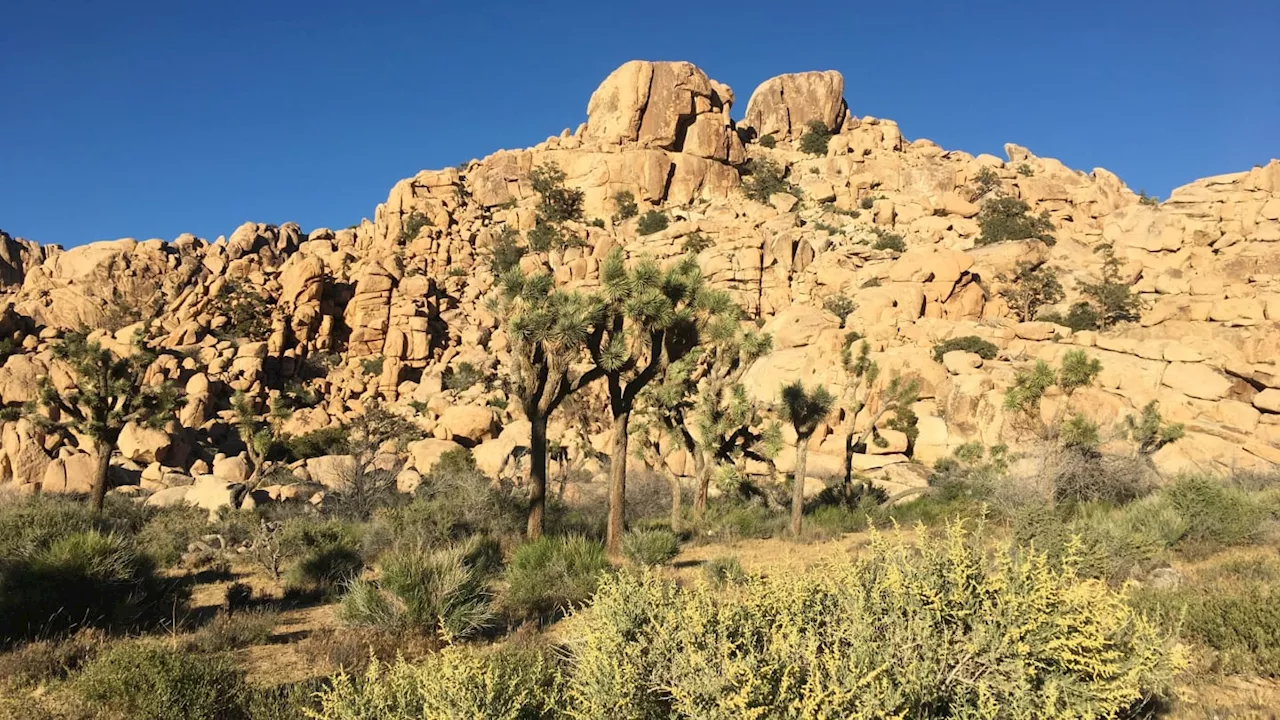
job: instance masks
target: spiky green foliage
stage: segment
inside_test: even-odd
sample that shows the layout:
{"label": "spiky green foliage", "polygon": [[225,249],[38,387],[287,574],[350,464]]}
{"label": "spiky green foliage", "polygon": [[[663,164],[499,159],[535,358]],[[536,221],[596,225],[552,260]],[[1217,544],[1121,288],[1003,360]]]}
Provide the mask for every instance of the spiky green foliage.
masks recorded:
{"label": "spiky green foliage", "polygon": [[502,600],[508,610],[519,617],[532,619],[552,617],[588,601],[594,593],[599,582],[609,565],[603,546],[597,542],[581,536],[546,537],[523,544],[513,554],[505,574],[507,585]]}
{"label": "spiky green foliage", "polygon": [[1166,445],[1175,442],[1184,436],[1185,430],[1182,423],[1165,423],[1159,411],[1158,402],[1153,400],[1142,408],[1139,418],[1135,419],[1132,415],[1126,416],[1123,422],[1124,429],[1140,455],[1150,456]]}
{"label": "spiky green foliage", "polygon": [[653,234],[665,229],[669,226],[669,217],[663,212],[655,209],[650,210],[640,217],[637,227],[638,234],[642,236]]}
{"label": "spiky green foliage", "polygon": [[517,264],[505,274],[494,303],[495,315],[501,319],[511,344],[512,362],[507,366],[509,386],[531,424],[530,465],[531,492],[527,534],[533,540],[543,533],[545,505],[547,446],[546,428],[549,417],[571,394],[603,375],[603,368],[598,366],[582,373],[574,373],[574,363],[585,358],[588,345],[598,347],[603,310],[600,300],[580,293],[556,290],[552,276],[545,274],[526,275]]}
{"label": "spiky green foliage", "polygon": [[766,148],[772,149],[776,147],[776,139],[774,135],[770,134],[765,135],[760,137],[758,141],[760,145]]}
{"label": "spiky green foliage", "polygon": [[[1081,415],[1072,414],[1067,424],[1062,421],[1071,411],[1071,397],[1078,389],[1090,386],[1102,370],[1101,362],[1096,358],[1091,358],[1082,350],[1072,350],[1063,354],[1060,368],[1056,371],[1042,360],[1037,360],[1033,366],[1017,370],[1013,384],[1005,391],[1004,408],[1017,416],[1020,422],[1034,429],[1045,438],[1058,436],[1067,447],[1092,448],[1098,444],[1097,427]],[[1046,423],[1041,416],[1041,402],[1046,392],[1056,384],[1066,398],[1059,404],[1054,418]]]}
{"label": "spiky green foliage", "polygon": [[410,630],[425,633],[447,644],[476,635],[494,619],[488,580],[494,570],[500,552],[493,541],[476,536],[469,540],[443,549],[431,551],[421,547],[396,549],[379,561],[380,574],[376,580],[356,579],[350,583],[339,608],[339,618],[350,625],[392,630]]}
{"label": "spiky green foliage", "polygon": [[835,406],[835,397],[821,384],[807,391],[802,382],[798,380],[784,386],[781,391],[780,416],[793,427],[797,435],[795,472],[793,479],[791,530],[794,535],[799,535],[803,508],[803,493],[806,476],[807,442]]}
{"label": "spiky green foliage", "polygon": [[59,391],[48,377],[41,377],[36,399],[49,415],[32,414],[32,419],[47,427],[74,432],[91,440],[98,458],[91,499],[96,510],[102,509],[107,488],[107,463],[123,429],[129,423],[156,429],[163,428],[185,402],[171,382],[149,382],[147,371],[158,356],[143,340],[140,334],[134,338],[132,351],[126,355],[118,355],[98,342],[89,340],[84,332],[72,332],[53,347],[53,357],[67,367],[74,384],[70,390]]}
{"label": "spiky green foliage", "polygon": [[1126,603],[1126,596],[1076,574],[1074,547],[1059,570],[1040,554],[1003,547],[993,555],[987,545],[953,526],[944,536],[922,535],[914,547],[877,537],[854,564],[831,564],[809,572],[773,574],[722,587],[700,584],[683,587],[654,575],[620,575],[603,584],[590,613],[582,616],[581,642],[574,648],[573,678],[567,685],[569,714],[579,718],[881,718],[1092,718],[1116,716],[1171,686],[1172,676],[1186,664],[1181,649]]}
{"label": "spiky green foliage", "polygon": [[708,289],[695,256],[689,255],[665,269],[646,257],[627,268],[621,248],[614,248],[601,265],[601,306],[599,343],[590,344],[591,357],[606,381],[614,432],[614,446],[611,454],[609,519],[606,540],[611,553],[619,552],[624,528],[625,485],[630,417],[640,393],[663,374],[666,368],[694,352],[706,334],[721,332],[726,317],[736,317],[736,309],[725,293]]}
{"label": "spiky green foliage", "polygon": [[231,405],[235,415],[235,426],[241,440],[246,448],[251,467],[248,483],[250,489],[255,487],[263,472],[266,457],[276,441],[276,436],[270,425],[262,420],[249,397],[242,391],[238,391],[232,396]]}
{"label": "spiky green foliage", "polygon": [[1006,196],[997,196],[989,199],[984,203],[977,217],[982,233],[976,242],[979,246],[1009,241],[1037,239],[1051,245],[1056,241],[1052,234],[1054,227],[1046,211],[1038,215],[1030,215],[1030,208],[1027,203],[1017,198]]}
{"label": "spiky green foliage", "polygon": [[1070,396],[1078,389],[1092,384],[1102,369],[1101,361],[1096,358],[1091,358],[1082,350],[1067,351],[1063,356],[1056,383],[1066,395]]}
{"label": "spiky green foliage", "polygon": [[674,559],[679,552],[679,540],[673,532],[663,529],[646,529],[642,530],[633,530],[626,535],[623,542],[624,555],[637,565],[652,566],[663,565]]}
{"label": "spiky green foliage", "polygon": [[1004,294],[1007,303],[1021,321],[1035,320],[1040,307],[1061,302],[1065,296],[1061,285],[1054,270],[1047,266],[1035,266],[1030,263],[1023,262],[1019,264],[1011,286]]}
{"label": "spiky green foliage", "polygon": [[844,293],[840,293],[826,298],[823,303],[823,309],[835,315],[840,321],[840,327],[844,329],[848,317],[856,308],[856,303]]}

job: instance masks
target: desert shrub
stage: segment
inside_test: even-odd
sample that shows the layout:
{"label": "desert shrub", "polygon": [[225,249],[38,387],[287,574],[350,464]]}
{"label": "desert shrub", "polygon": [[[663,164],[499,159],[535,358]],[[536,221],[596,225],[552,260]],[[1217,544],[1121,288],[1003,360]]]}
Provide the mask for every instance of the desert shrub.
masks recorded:
{"label": "desert shrub", "polygon": [[751,160],[747,165],[748,175],[743,181],[742,186],[745,194],[748,198],[767,205],[770,198],[774,193],[786,193],[797,195],[798,189],[785,179],[785,169],[771,159],[765,158]]}
{"label": "desert shrub", "polygon": [[1069,568],[1054,571],[1039,554],[1002,552],[992,559],[983,543],[952,526],[943,537],[922,537],[913,547],[876,538],[869,551],[854,564],[835,564],[807,572],[755,577],[726,589],[703,584],[684,588],[653,575],[621,574],[603,582],[574,649],[574,674],[567,686],[569,712],[575,717],[604,718],[625,707],[632,718],[783,717],[802,707],[820,707],[815,717],[1099,717],[1116,715],[1166,689],[1185,660],[1167,637],[1127,605],[1124,596],[1095,581],[1080,580]]}
{"label": "desert shrub", "polygon": [[941,362],[944,355],[948,352],[959,350],[974,353],[986,360],[994,360],[998,352],[998,347],[992,343],[977,336],[952,337],[934,346],[933,351],[934,361]]}
{"label": "desert shrub", "polygon": [[517,242],[519,232],[509,225],[505,225],[493,237],[490,252],[489,262],[491,271],[495,277],[500,277],[518,265],[525,254],[527,250]]}
{"label": "desert shrub", "polygon": [[550,223],[558,223],[570,220],[581,220],[583,212],[582,207],[584,196],[581,190],[565,188],[564,183],[567,175],[554,163],[545,163],[532,169],[528,177],[531,187],[541,198],[538,208],[538,216]]}
{"label": "desert shrub", "polygon": [[503,599],[504,605],[515,614],[527,618],[547,618],[563,612],[590,599],[602,575],[609,566],[603,546],[598,542],[579,536],[546,537],[523,544],[513,553],[506,571],[507,586]]}
{"label": "desert shrub", "polygon": [[1070,328],[1074,331],[1096,330],[1100,327],[1101,317],[1096,308],[1086,300],[1072,304],[1065,316],[1057,311],[1041,313],[1037,319],[1050,322]]}
{"label": "desert shrub", "polygon": [[383,370],[386,359],[382,356],[376,356],[362,359],[359,362],[362,373],[367,376],[380,376]]}
{"label": "desert shrub", "polygon": [[463,361],[458,363],[456,367],[447,367],[443,373],[442,382],[446,389],[459,391],[469,389],[486,378],[484,372],[471,363]]}
{"label": "desert shrub", "polygon": [[1004,293],[1006,301],[1021,321],[1033,321],[1042,307],[1060,302],[1064,297],[1064,292],[1054,269],[1047,266],[1035,266],[1025,262],[1018,265],[1017,272],[1011,287]]}
{"label": "desert shrub", "polygon": [[0,644],[33,636],[58,637],[79,627],[126,629],[151,622],[163,616],[183,599],[176,583],[165,581],[156,574],[153,560],[138,550],[132,539],[122,535],[89,530],[70,533],[16,555],[0,558]]}
{"label": "desert shrub", "polygon": [[829,142],[832,136],[831,130],[822,121],[814,120],[809,122],[806,130],[800,139],[799,148],[804,153],[823,156],[827,154]]}
{"label": "desert shrub", "polygon": [[634,195],[631,191],[620,191],[614,195],[614,201],[616,210],[612,220],[616,223],[637,216],[639,211]]}
{"label": "desert shrub", "polygon": [[830,312],[838,317],[840,321],[840,327],[844,328],[848,317],[856,308],[855,302],[845,294],[841,293],[836,295],[830,296],[824,300],[823,305],[824,310]]}
{"label": "desert shrub", "polygon": [[864,195],[859,201],[859,208],[862,210],[872,210],[875,202],[880,199],[883,199],[883,196],[871,195]]}
{"label": "desert shrub", "polygon": [[1177,629],[1183,638],[1214,651],[1207,664],[1211,670],[1227,673],[1246,673],[1280,678],[1280,585],[1273,581],[1198,579],[1173,589],[1142,589],[1135,594],[1134,606],[1149,616]]}
{"label": "desert shrub", "polygon": [[989,167],[982,167],[975,175],[973,179],[974,187],[974,202],[993,193],[1001,188],[1001,181],[998,174]]}
{"label": "desert shrub", "polygon": [[1140,190],[1138,198],[1140,204],[1148,206],[1159,206],[1160,202],[1159,197],[1152,195],[1148,195],[1145,190]]}
{"label": "desert shrub", "polygon": [[1247,493],[1227,486],[1218,480],[1199,476],[1184,476],[1162,491],[1170,503],[1187,521],[1188,529],[1182,540],[1186,542],[1203,544],[1209,546],[1227,546],[1250,543],[1258,538],[1267,514],[1266,509]]}
{"label": "desert shrub", "polygon": [[776,139],[774,135],[770,134],[765,135],[760,137],[758,142],[762,146],[766,148],[772,149],[776,147]]}
{"label": "desert shrub", "polygon": [[431,219],[425,214],[419,211],[415,210],[410,212],[403,218],[402,225],[402,231],[399,238],[400,245],[405,244],[415,239],[423,228],[432,226]]}
{"label": "desert shrub", "polygon": [[841,504],[823,504],[811,510],[805,517],[805,527],[807,535],[818,538],[838,537],[843,534],[865,530],[869,524],[866,510]]}
{"label": "desert shrub", "polygon": [[638,565],[649,566],[665,565],[679,554],[679,540],[670,530],[656,529],[637,529],[629,532],[623,539],[623,552],[626,557]]}
{"label": "desert shrub", "polygon": [[226,318],[226,322],[214,330],[214,335],[220,339],[226,340],[245,339],[252,341],[263,341],[271,334],[271,307],[265,298],[241,282],[234,280],[227,280],[210,303],[213,312]]}
{"label": "desert shrub", "polygon": [[296,559],[288,574],[289,586],[295,590],[327,595],[358,575],[364,569],[364,560],[361,551],[361,528],[355,524],[337,520],[306,517],[297,517],[286,521],[281,530],[280,545],[286,556]]}
{"label": "desert shrub", "polygon": [[105,648],[108,637],[103,631],[95,628],[84,628],[65,638],[36,640],[20,646],[8,652],[0,653],[0,691],[44,684],[65,679],[73,674]]}
{"label": "desert shrub", "polygon": [[383,557],[379,564],[380,573],[377,581],[355,580],[350,583],[339,608],[339,617],[350,625],[392,630],[410,630],[427,633],[446,643],[474,636],[488,626],[493,618],[488,580],[498,565],[500,552],[493,540],[478,537],[442,550],[398,549]]}
{"label": "desert shrub", "polygon": [[553,653],[532,645],[515,645],[485,652],[467,648],[449,648],[414,665],[401,659],[389,664],[374,662],[362,678],[341,673],[333,679],[331,688],[320,690],[318,720],[417,720],[421,718],[483,718],[487,720],[549,720],[557,716],[562,690],[562,678]]}
{"label": "desert shrub", "polygon": [[712,241],[696,230],[686,236],[682,245],[682,251],[687,254],[697,254],[715,245]]}
{"label": "desert shrub", "polygon": [[707,537],[731,542],[736,540],[768,538],[778,534],[787,522],[782,514],[759,503],[743,503],[727,500],[718,502],[710,503],[701,523],[702,534]]}
{"label": "desert shrub", "polygon": [[158,508],[138,532],[135,539],[140,550],[146,553],[163,566],[174,566],[186,551],[188,546],[209,532],[209,513],[201,508],[188,507]]}
{"label": "desert shrub", "polygon": [[731,556],[719,556],[708,560],[703,564],[703,572],[706,579],[711,585],[720,586],[742,582],[748,577],[737,557]]}
{"label": "desert shrub", "polygon": [[244,675],[229,658],[221,655],[196,655],[181,649],[132,642],[118,645],[104,652],[87,665],[74,684],[80,696],[100,708],[110,709],[127,717],[154,720],[236,720],[242,717],[242,704],[245,693]]}
{"label": "desert shrub", "polygon": [[640,216],[637,227],[638,234],[642,236],[653,234],[666,229],[669,225],[669,217],[663,212],[655,209],[647,211],[644,215]]}
{"label": "desert shrub", "polygon": [[424,477],[411,502],[379,510],[366,534],[365,547],[375,553],[397,544],[426,548],[441,547],[474,535],[485,535],[498,538],[516,535],[525,527],[523,509],[519,499],[505,490],[494,487],[491,481],[476,466],[469,450],[461,449],[446,452]]}
{"label": "desert shrub", "polygon": [[1143,303],[1140,297],[1133,292],[1131,283],[1120,276],[1121,267],[1111,244],[1101,244],[1094,250],[1103,256],[1103,260],[1100,283],[1079,283],[1082,293],[1090,298],[1097,314],[1099,328],[1107,328],[1122,322],[1133,322],[1140,319]]}
{"label": "desert shrub", "polygon": [[1030,165],[1026,163],[1022,163],[1016,169],[1018,174],[1025,177],[1030,177],[1034,176],[1034,169]]}
{"label": "desert shrub", "polygon": [[321,679],[313,679],[305,681],[271,686],[261,686],[251,685],[246,688],[243,704],[246,720],[312,720],[320,708],[318,703],[317,694],[328,686],[327,682]]}
{"label": "desert shrub", "polygon": [[1031,215],[1028,203],[1016,198],[1004,196],[989,198],[983,205],[977,217],[981,230],[981,236],[976,240],[976,245],[987,245],[1001,242],[1037,239],[1051,245],[1055,242],[1052,234],[1054,227],[1048,216],[1047,211],[1039,215]]}
{"label": "desert shrub", "polygon": [[220,613],[193,634],[186,643],[186,647],[190,650],[203,653],[216,653],[269,643],[280,618],[277,612],[266,610],[252,610],[238,613]]}
{"label": "desert shrub", "polygon": [[295,460],[301,460],[335,454],[347,454],[349,447],[349,432],[347,428],[339,425],[335,425],[308,432],[297,436],[287,437],[284,441],[284,445],[290,459]]}
{"label": "desert shrub", "polygon": [[554,248],[563,247],[564,243],[563,233],[557,226],[546,222],[538,222],[534,227],[528,231],[528,242],[529,248],[536,252],[547,252]]}
{"label": "desert shrub", "polygon": [[1099,453],[1096,449],[1099,440],[1097,425],[1077,414],[1073,414],[1063,422],[1058,430],[1060,447],[1047,449],[1042,472],[1043,477],[1049,481],[1054,500],[1061,502],[1106,501],[1116,503],[1125,503],[1144,496],[1153,488],[1156,478],[1149,464],[1137,457]]}
{"label": "desert shrub", "polygon": [[872,247],[877,250],[890,250],[898,252],[905,252],[906,248],[905,241],[901,234],[892,232],[879,227],[871,228],[876,237]]}

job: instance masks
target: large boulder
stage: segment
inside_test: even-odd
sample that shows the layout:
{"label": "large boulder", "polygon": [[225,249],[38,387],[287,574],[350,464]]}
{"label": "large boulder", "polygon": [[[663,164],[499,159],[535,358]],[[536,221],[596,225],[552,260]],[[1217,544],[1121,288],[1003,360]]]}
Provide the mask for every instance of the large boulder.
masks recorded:
{"label": "large boulder", "polygon": [[489,408],[465,405],[456,405],[448,408],[441,414],[437,427],[447,432],[449,439],[464,440],[470,443],[476,443],[486,438],[492,430],[494,422],[493,413]]}
{"label": "large boulder", "polygon": [[172,444],[172,439],[168,433],[159,429],[144,427],[131,421],[125,425],[120,434],[117,447],[122,456],[132,461],[147,464],[166,461]]}
{"label": "large boulder", "polygon": [[41,488],[44,493],[71,494],[87,494],[92,492],[96,467],[96,459],[92,454],[81,452],[64,451],[46,467]]}
{"label": "large boulder", "polygon": [[306,460],[305,467],[312,482],[320,484],[329,489],[339,489],[350,483],[355,474],[356,466],[355,458],[349,455],[327,455]]}
{"label": "large boulder", "polygon": [[816,120],[835,132],[840,130],[847,114],[847,106],[843,97],[844,83],[842,74],[833,70],[779,75],[769,79],[756,88],[748,102],[745,124],[753,129],[757,136],[771,135],[779,139],[799,138],[810,123]]}
{"label": "large boulder", "polygon": [[409,443],[407,447],[408,453],[412,460],[413,468],[419,473],[423,475],[429,474],[443,455],[448,452],[463,449],[461,445],[451,440],[429,438]]}

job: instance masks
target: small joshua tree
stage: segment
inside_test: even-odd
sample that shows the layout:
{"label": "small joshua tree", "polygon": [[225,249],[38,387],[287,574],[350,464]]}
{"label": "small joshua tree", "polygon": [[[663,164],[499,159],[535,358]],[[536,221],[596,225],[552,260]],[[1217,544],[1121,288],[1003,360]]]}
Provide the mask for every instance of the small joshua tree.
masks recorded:
{"label": "small joshua tree", "polygon": [[171,383],[147,384],[145,374],[157,355],[144,344],[140,335],[135,340],[133,352],[122,356],[87,338],[85,332],[72,332],[53,348],[54,357],[68,366],[74,385],[71,389],[59,391],[46,376],[41,378],[37,399],[49,415],[35,415],[37,421],[46,426],[76,433],[88,439],[96,459],[91,498],[94,511],[101,511],[105,500],[110,460],[124,427],[131,422],[149,428],[160,429],[173,418],[175,412],[184,403]]}
{"label": "small joshua tree", "polygon": [[834,406],[835,398],[824,386],[818,385],[807,391],[800,380],[782,387],[780,411],[783,418],[792,425],[797,435],[795,469],[792,492],[791,529],[793,535],[800,535],[804,497],[804,487],[807,459],[807,444],[809,439],[826,418]]}

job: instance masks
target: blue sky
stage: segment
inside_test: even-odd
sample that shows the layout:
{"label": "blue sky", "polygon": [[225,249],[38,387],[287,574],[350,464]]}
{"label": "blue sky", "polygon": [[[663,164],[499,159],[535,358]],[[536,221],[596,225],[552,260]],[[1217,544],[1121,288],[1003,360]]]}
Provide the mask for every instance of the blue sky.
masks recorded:
{"label": "blue sky", "polygon": [[342,228],[370,215],[394,182],[424,168],[445,167],[504,148],[529,146],[582,122],[589,93],[613,68],[630,59],[689,60],[735,90],[739,118],[755,85],[774,74],[815,69],[842,70],[852,113],[897,119],[908,138],[928,137],[946,148],[998,153],[1008,140],[1081,169],[1106,166],[1133,186],[1160,195],[1197,177],[1241,170],[1280,155],[1280,4],[1276,0],[1040,3],[938,0],[890,3],[685,2],[665,4],[594,2],[360,2],[324,0],[222,0],[214,2],[0,0],[0,227],[15,235],[71,246],[98,239],[227,235],[244,220]]}

